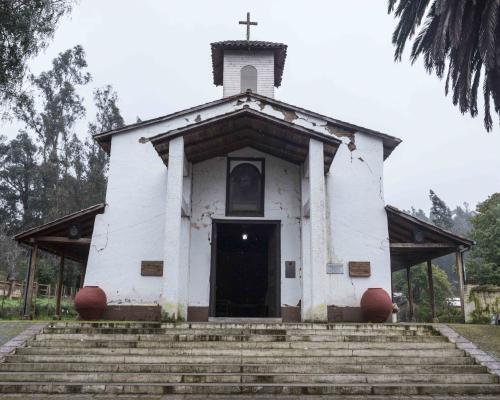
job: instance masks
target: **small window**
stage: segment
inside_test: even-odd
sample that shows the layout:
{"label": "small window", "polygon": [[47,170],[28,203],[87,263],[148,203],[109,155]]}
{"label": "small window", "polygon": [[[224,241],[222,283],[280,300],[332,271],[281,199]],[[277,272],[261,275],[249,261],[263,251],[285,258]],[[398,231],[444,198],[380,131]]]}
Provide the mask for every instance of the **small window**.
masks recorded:
{"label": "small window", "polygon": [[250,159],[228,158],[228,173],[226,195],[226,215],[233,216],[264,216],[264,159]]}
{"label": "small window", "polygon": [[241,92],[246,92],[249,88],[253,93],[257,93],[257,70],[254,66],[248,65],[241,68]]}

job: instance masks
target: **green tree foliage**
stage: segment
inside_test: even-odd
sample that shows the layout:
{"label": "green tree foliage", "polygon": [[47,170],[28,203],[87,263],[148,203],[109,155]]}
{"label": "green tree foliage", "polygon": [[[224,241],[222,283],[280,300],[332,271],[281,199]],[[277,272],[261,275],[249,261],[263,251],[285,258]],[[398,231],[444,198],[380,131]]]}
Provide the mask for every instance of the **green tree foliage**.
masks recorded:
{"label": "green tree foliage", "polygon": [[0,144],[0,217],[7,231],[13,231],[14,229],[34,223],[39,217],[38,210],[36,187],[39,180],[39,171],[36,158],[37,154],[37,148],[35,144],[26,132],[22,131],[10,143],[6,143],[4,139]]}
{"label": "green tree foliage", "polygon": [[4,223],[0,223],[0,266],[6,280],[16,280],[20,278],[19,274],[22,264],[22,258],[23,252],[21,248],[9,237],[8,228]]}
{"label": "green tree foliage", "polygon": [[470,257],[467,270],[467,278],[469,282],[479,284],[489,284],[500,285],[500,193],[495,193],[483,202],[478,204],[477,209],[477,214],[472,219],[473,228],[470,236],[476,241],[476,245],[473,250]]}
{"label": "green tree foliage", "polygon": [[[482,81],[484,101],[484,125],[489,132],[493,125],[490,109],[491,98],[496,113],[500,113],[500,2],[496,0],[389,0],[388,10],[399,20],[392,37],[392,41],[395,46],[395,60],[401,60],[407,42],[413,41],[410,57],[413,64],[421,55],[428,73],[434,73],[440,78],[446,77],[445,90],[446,95],[451,90],[453,104],[458,106],[462,113],[470,113],[473,118],[478,115],[477,95]],[[480,76],[484,72],[484,79]]]}
{"label": "green tree foliage", "polygon": [[[431,314],[429,290],[427,275],[427,265],[420,265],[411,268],[411,281],[413,296],[415,307],[415,316],[417,321],[431,321]],[[452,297],[452,287],[447,275],[439,266],[432,265],[436,310],[436,314],[439,319],[443,321],[452,319],[456,313],[448,305],[447,299]],[[402,270],[393,274],[394,291],[403,293],[406,298],[408,298],[408,290],[406,274],[406,270]]]}
{"label": "green tree foliage", "polygon": [[81,169],[80,155],[83,151],[83,146],[73,130],[76,122],[85,116],[85,108],[83,104],[83,98],[77,92],[79,86],[86,85],[90,80],[90,75],[86,70],[87,65],[83,48],[79,45],[59,54],[53,61],[51,69],[36,76],[30,75],[31,88],[18,97],[14,111],[16,116],[20,122],[24,123],[26,131],[34,133],[40,146],[40,154],[41,158],[39,194],[43,218],[48,219],[73,211],[81,206],[80,196],[74,194],[82,190],[78,175]]}
{"label": "green tree foliage", "polygon": [[63,15],[70,12],[74,2],[70,0],[0,0],[0,102],[7,102],[17,97],[26,73],[26,63],[32,57],[38,54],[41,49],[45,48],[52,37],[59,21]]}
{"label": "green tree foliage", "polygon": [[[452,211],[442,199],[432,190],[430,190],[429,197],[431,201],[431,208],[429,214],[429,221],[437,226],[450,231],[453,231],[454,221]],[[434,260],[435,264],[440,266],[444,270],[448,276],[449,280],[453,283],[454,287],[458,288],[458,280],[455,269],[455,256],[452,254]]]}
{"label": "green tree foliage", "polygon": [[443,200],[440,199],[433,190],[430,190],[429,198],[430,198],[432,204],[430,212],[430,219],[435,225],[444,229],[451,230],[453,226],[453,218],[452,213],[450,209]]}
{"label": "green tree foliage", "polygon": [[[434,191],[430,190],[431,207],[427,216],[424,210],[412,208],[410,214],[416,217],[462,236],[471,237],[472,221],[475,214],[466,203],[451,210],[444,200],[439,197]],[[433,259],[433,271],[437,311],[438,318],[442,321],[460,320],[458,309],[448,306],[446,298],[458,296],[458,283],[455,264],[455,254]],[[426,265],[412,267],[411,280],[414,291],[414,298],[416,318],[420,321],[426,321],[430,319],[430,302],[427,292],[427,269]],[[394,272],[395,291],[399,291],[407,295],[406,271]],[[467,253],[465,267],[469,270]]]}
{"label": "green tree foliage", "polygon": [[[88,163],[88,167],[86,171],[86,195],[88,200],[91,204],[95,204],[104,201],[106,186],[106,176],[108,164],[108,158],[106,154],[94,140],[90,137],[85,141],[86,152]],[[105,87],[94,91],[94,100],[97,110],[95,121],[89,124],[89,131],[91,135],[115,129],[124,126],[124,121],[117,105],[117,95],[109,85]]]}
{"label": "green tree foliage", "polygon": [[[75,130],[77,123],[85,117],[84,99],[79,95],[79,89],[91,80],[82,46],[75,47],[59,54],[54,60],[51,69],[36,76],[29,76],[30,87],[17,97],[13,113],[25,127],[11,142],[0,136],[0,275],[22,279],[28,255],[13,244],[10,236],[22,230],[103,201],[105,197],[106,175],[108,162],[107,155],[90,139],[93,134],[123,126],[124,122],[117,104],[117,95],[110,86],[94,90],[94,100],[97,111],[94,121],[88,124],[88,136],[82,141]],[[36,277],[42,283],[53,283],[55,279],[54,269],[58,264],[57,258],[41,253]],[[65,285],[75,285],[80,275],[80,266],[68,262],[65,272]]]}
{"label": "green tree foliage", "polygon": [[452,231],[457,234],[463,236],[467,237],[470,233],[472,229],[472,217],[476,214],[469,209],[469,204],[464,202],[463,207],[457,206],[453,212],[453,222]]}
{"label": "green tree foliage", "polygon": [[430,220],[422,209],[418,209],[417,211],[413,206],[409,212],[412,216],[413,216],[427,222],[430,222]]}

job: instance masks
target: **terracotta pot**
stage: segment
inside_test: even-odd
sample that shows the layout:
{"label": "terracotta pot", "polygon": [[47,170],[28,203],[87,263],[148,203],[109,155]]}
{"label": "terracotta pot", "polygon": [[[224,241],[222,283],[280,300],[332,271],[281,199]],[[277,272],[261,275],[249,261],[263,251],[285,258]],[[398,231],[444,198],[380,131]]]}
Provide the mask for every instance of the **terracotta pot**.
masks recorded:
{"label": "terracotta pot", "polygon": [[366,290],[361,299],[361,310],[365,321],[379,323],[384,322],[387,320],[393,309],[392,300],[388,293],[383,288],[370,288]]}
{"label": "terracotta pot", "polygon": [[86,286],[79,290],[75,297],[75,308],[79,314],[82,320],[95,320],[100,318],[107,306],[107,298],[105,292],[97,286]]}

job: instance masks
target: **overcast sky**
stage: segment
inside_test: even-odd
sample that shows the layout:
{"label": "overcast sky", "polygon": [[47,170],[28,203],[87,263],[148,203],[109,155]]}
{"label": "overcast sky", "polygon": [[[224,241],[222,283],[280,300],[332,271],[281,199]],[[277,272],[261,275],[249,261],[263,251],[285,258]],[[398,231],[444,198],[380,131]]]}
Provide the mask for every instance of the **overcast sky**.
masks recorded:
{"label": "overcast sky", "polygon": [[[394,63],[391,36],[395,23],[393,17],[387,15],[387,0],[325,0],[321,1],[261,0],[164,1],[156,0],[81,0],[70,16],[62,21],[49,48],[29,64],[34,72],[47,70],[56,54],[79,43],[84,47],[93,81],[83,92],[89,103],[87,116],[92,118],[93,110],[90,104],[92,88],[111,84],[119,94],[119,107],[127,123],[135,122],[137,116],[144,120],[166,114],[222,97],[222,88],[213,86],[209,43],[215,41],[245,38],[245,27],[237,24],[249,12],[259,25],[252,28],[251,39],[283,42],[289,46],[282,85],[275,93],[277,99],[339,119],[399,137],[404,141],[385,162],[385,195],[387,203],[407,209],[413,206],[429,211],[428,191],[431,187],[452,207],[467,202],[473,207],[491,194],[500,190],[500,134],[497,120],[494,133],[485,133],[481,117],[473,120],[468,116],[462,116],[444,93],[443,82],[425,72],[421,62],[411,66],[407,58],[402,63]],[[16,133],[13,127],[3,125],[2,132],[10,137]],[[87,134],[83,122],[78,128],[81,137]]]}

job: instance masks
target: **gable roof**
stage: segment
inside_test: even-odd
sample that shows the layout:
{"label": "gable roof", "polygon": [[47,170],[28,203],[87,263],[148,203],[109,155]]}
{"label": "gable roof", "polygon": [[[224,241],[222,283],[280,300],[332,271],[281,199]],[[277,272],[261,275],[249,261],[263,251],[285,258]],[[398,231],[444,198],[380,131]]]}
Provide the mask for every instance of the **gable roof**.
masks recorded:
{"label": "gable roof", "polygon": [[66,235],[68,224],[76,223],[83,224],[81,233],[83,237],[91,237],[93,228],[93,219],[96,215],[104,212],[105,208],[105,203],[100,203],[84,209],[74,212],[53,220],[18,233],[13,238],[14,240],[19,241],[27,240],[38,235],[49,235],[51,236]]}
{"label": "gable roof", "polygon": [[251,147],[299,165],[306,161],[309,150],[309,139],[313,138],[323,143],[324,161],[324,170],[328,171],[341,141],[332,135],[319,132],[251,108],[241,108],[179,128],[156,135],[148,139],[168,167],[169,149],[169,144],[172,139],[180,136],[184,136],[184,151],[188,161],[195,163],[219,156],[223,156],[233,151],[246,147]]}
{"label": "gable roof", "polygon": [[386,210],[388,222],[389,239],[392,271],[395,271],[416,265],[442,256],[469,249],[475,244],[472,240],[453,233],[428,222],[415,217],[393,206],[387,205]]}
{"label": "gable roof", "polygon": [[285,61],[287,53],[287,45],[280,43],[261,41],[232,40],[234,41],[227,41],[215,42],[211,44],[212,54],[213,76],[214,83],[217,87],[223,84],[223,75],[224,51],[229,50],[237,50],[256,51],[269,50],[274,52],[274,86],[279,87],[281,84]]}
{"label": "gable roof", "polygon": [[26,230],[15,235],[13,239],[20,243],[27,245],[31,245],[36,242],[39,244],[39,248],[50,253],[58,255],[63,254],[68,258],[78,262],[84,262],[88,256],[90,244],[82,244],[75,240],[73,244],[71,240],[61,243],[47,241],[47,238],[60,237],[68,237],[70,225],[78,224],[82,238],[91,238],[93,233],[95,219],[96,215],[104,213],[106,205],[103,202],[90,207],[71,213],[59,218]]}
{"label": "gable roof", "polygon": [[390,241],[407,242],[413,241],[412,235],[413,231],[412,229],[417,228],[423,231],[427,242],[440,243],[447,243],[454,244],[458,246],[470,247],[476,243],[472,240],[456,234],[414,216],[391,205],[386,205],[386,209],[390,222],[396,223],[401,227],[407,228],[408,237],[401,236],[401,231],[398,233],[391,231],[391,224],[389,228]]}
{"label": "gable roof", "polygon": [[324,120],[327,124],[327,129],[332,130],[333,134],[340,133],[340,136],[347,136],[352,133],[359,132],[379,138],[383,141],[384,151],[384,158],[385,160],[401,142],[402,140],[396,137],[380,132],[336,119],[299,107],[264,96],[255,93],[247,92],[209,102],[193,107],[163,116],[132,124],[112,130],[103,132],[93,135],[93,137],[108,154],[110,153],[112,136],[133,130],[172,120],[198,111],[202,111],[223,104],[244,99],[252,99],[259,102],[263,105],[270,105],[273,109],[277,109],[284,113],[301,113],[313,118]]}

